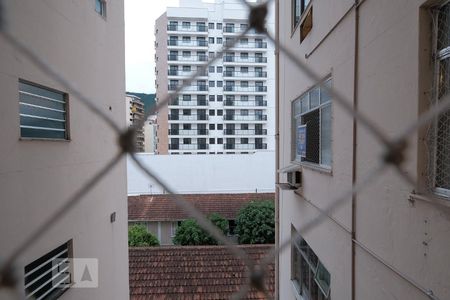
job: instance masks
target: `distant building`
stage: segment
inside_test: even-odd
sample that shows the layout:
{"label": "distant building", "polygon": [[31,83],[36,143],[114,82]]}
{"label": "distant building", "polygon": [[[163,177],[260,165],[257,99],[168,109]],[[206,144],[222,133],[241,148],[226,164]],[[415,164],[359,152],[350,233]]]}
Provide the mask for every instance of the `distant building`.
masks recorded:
{"label": "distant building", "polygon": [[[2,129],[0,147],[0,270],[7,258],[39,228],[51,218],[102,169],[118,155],[117,134],[94,112],[83,104],[76,94],[71,92],[54,76],[49,76],[0,36],[0,124]],[[126,187],[126,161],[122,159],[71,209],[60,217],[48,230],[32,242],[25,245],[26,249],[12,265],[13,275],[9,277],[0,275],[0,299],[129,299],[128,268]],[[119,127],[125,127],[123,108],[125,90],[124,31],[124,1],[56,1],[34,0],[30,1],[1,1],[1,21],[6,22],[2,28],[7,31],[41,59],[81,93],[86,96]],[[98,260],[98,274],[94,265],[87,265],[92,284],[98,283],[97,288],[75,288],[83,278],[71,260],[61,261],[66,258],[89,258]],[[15,290],[5,287],[13,277],[17,279],[17,289],[24,295],[6,296],[6,292]],[[59,287],[58,282],[68,283]]]}
{"label": "distant building", "polygon": [[[156,99],[157,103],[172,95],[169,103],[160,108],[158,114],[158,135],[157,154],[243,154],[274,149],[274,117],[275,95],[274,48],[263,35],[250,30],[245,38],[241,38],[234,46],[202,73],[176,97],[172,96],[177,88],[211,58],[221,50],[224,45],[234,39],[248,28],[248,9],[239,0],[218,1],[214,3],[208,3],[197,0],[180,0],[180,7],[170,7],[156,22],[155,32],[156,62]],[[273,14],[269,14],[268,27],[273,28]]]}
{"label": "distant building", "polygon": [[[224,246],[172,246],[170,247],[157,247],[129,248],[129,255],[130,267],[129,271],[130,285],[130,300],[151,299],[229,299],[249,281],[248,274],[248,269],[241,258],[237,257]],[[250,260],[259,263],[273,247],[273,245],[239,245],[238,247],[246,253]],[[274,279],[274,263],[270,262],[266,270],[264,281],[264,287],[270,297],[273,297],[275,288]],[[252,287],[242,299],[250,299],[257,300],[268,299]]]}
{"label": "distant building", "polygon": [[[154,195],[128,196],[128,220],[129,225],[138,224],[142,224],[146,226],[148,231],[155,235],[162,245],[169,245],[173,244],[172,240],[175,235],[176,230],[180,223],[191,217],[183,209],[177,206],[170,195]],[[230,235],[234,235],[235,221],[239,210],[252,201],[260,201],[269,200],[273,201],[275,197],[274,193],[251,193],[246,194],[190,194],[182,196],[206,216],[216,212],[229,221]]]}
{"label": "distant building", "polygon": [[157,132],[156,115],[155,115],[148,117],[145,123],[143,128],[144,134],[144,152],[147,153],[152,153],[154,154],[156,150],[157,140]]}
{"label": "distant building", "polygon": [[127,124],[130,128],[132,126],[136,128],[136,152],[144,152],[145,148],[145,142],[144,127],[142,126],[143,120],[145,114],[144,109],[144,104],[139,97],[132,95],[126,94],[126,114]]}

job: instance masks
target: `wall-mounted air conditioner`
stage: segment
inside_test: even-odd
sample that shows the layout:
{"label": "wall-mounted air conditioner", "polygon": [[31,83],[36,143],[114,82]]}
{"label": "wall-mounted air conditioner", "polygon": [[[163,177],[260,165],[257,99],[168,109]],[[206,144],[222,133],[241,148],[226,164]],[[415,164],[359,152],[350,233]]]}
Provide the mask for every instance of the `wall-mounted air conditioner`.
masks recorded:
{"label": "wall-mounted air conditioner", "polygon": [[287,183],[288,183],[290,187],[297,189],[301,187],[302,185],[301,171],[291,171],[291,172],[287,172]]}

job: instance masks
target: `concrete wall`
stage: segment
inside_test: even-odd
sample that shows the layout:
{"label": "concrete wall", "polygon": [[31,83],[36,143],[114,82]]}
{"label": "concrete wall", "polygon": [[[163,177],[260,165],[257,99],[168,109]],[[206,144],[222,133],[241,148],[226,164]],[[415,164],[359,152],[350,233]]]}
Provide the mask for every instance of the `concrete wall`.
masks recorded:
{"label": "concrete wall", "polygon": [[[2,129],[0,136],[0,188],[1,192],[0,227],[0,256],[4,259],[38,227],[58,209],[119,152],[116,143],[117,136],[104,122],[69,92],[68,101],[71,140],[66,141],[20,140],[18,79],[23,79],[65,92],[64,87],[40,71],[2,39],[0,45],[0,86],[1,94],[0,125]],[[3,1],[6,24],[10,32],[89,98],[121,127],[125,128],[124,107],[125,82],[124,53],[124,9],[122,1],[108,1],[106,20],[95,12],[95,1],[83,1],[35,0],[31,1]],[[36,242],[29,245],[26,251],[15,264],[19,277],[19,289],[23,290],[23,279],[24,266],[72,238],[74,258],[99,258],[99,289],[70,289],[64,294],[63,299],[128,299],[127,203],[126,192],[126,163],[123,159],[82,200]],[[109,215],[116,211],[116,221],[111,224]]]}
{"label": "concrete wall", "polygon": [[[369,116],[390,137],[397,135],[409,124],[415,121],[428,100],[426,94],[430,87],[425,84],[429,79],[421,80],[430,72],[431,22],[427,16],[428,12],[421,6],[431,1],[388,1],[366,0],[359,7],[360,16],[357,24],[352,1],[313,0],[313,29],[300,44],[299,29],[292,31],[290,1],[280,1],[279,21],[281,42],[296,54],[297,58],[304,62],[323,78],[331,74],[333,87],[353,104],[355,88],[360,111]],[[393,171],[388,171],[357,195],[353,219],[350,199],[331,215],[334,220],[328,217],[303,236],[331,274],[331,299],[352,299],[353,292],[356,299],[429,299],[426,295],[402,278],[399,273],[413,279],[418,285],[431,290],[440,299],[450,298],[450,286],[447,280],[450,276],[450,237],[446,233],[450,228],[448,201],[439,202],[444,206],[417,199],[413,205],[408,201],[415,188],[407,184]],[[354,135],[352,128],[352,118],[334,101],[332,111],[332,171],[302,165],[303,190],[296,192],[281,190],[279,199],[280,237],[283,242],[291,237],[291,225],[298,229],[308,221],[319,216],[322,210],[352,185],[352,165],[357,183],[379,165],[383,150],[373,136],[359,124]],[[280,108],[279,120],[280,132],[280,167],[291,163],[291,102],[315,84],[300,71],[284,54],[280,54],[279,94]],[[423,149],[421,135],[413,135],[410,140],[405,167],[410,176],[421,177],[424,171],[420,166],[427,154]],[[299,299],[291,283],[291,253],[289,248],[280,255],[279,284],[280,299]],[[352,264],[352,225],[357,240],[383,260],[376,259],[360,246],[354,245],[355,264]],[[397,269],[397,274],[388,268],[383,261]],[[356,140],[356,152],[352,151],[353,140]],[[355,33],[356,25],[359,29],[358,40]],[[355,48],[359,57],[355,61]],[[352,285],[352,274],[356,280]],[[355,63],[358,71],[355,76]],[[336,221],[345,227],[337,226]]]}
{"label": "concrete wall", "polygon": [[[180,193],[229,193],[260,192],[273,192],[275,188],[274,183],[275,165],[274,156],[274,152],[269,151],[246,155],[197,155],[167,156],[144,154],[138,154],[138,159],[160,176],[160,178],[176,191]],[[128,195],[147,194],[157,194],[164,193],[163,189],[141,171],[137,167],[132,161],[128,161]]]}

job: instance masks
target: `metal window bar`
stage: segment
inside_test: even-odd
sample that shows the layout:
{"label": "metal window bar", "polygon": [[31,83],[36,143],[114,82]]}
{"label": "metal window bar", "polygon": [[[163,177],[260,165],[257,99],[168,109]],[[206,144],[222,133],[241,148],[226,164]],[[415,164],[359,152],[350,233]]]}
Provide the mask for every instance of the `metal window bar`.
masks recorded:
{"label": "metal window bar", "polygon": [[[146,166],[141,163],[134,154],[133,128],[124,132],[92,101],[76,88],[40,57],[6,30],[3,17],[2,0],[0,0],[0,36],[13,47],[42,71],[55,80],[107,123],[118,134],[121,151],[84,186],[79,189],[67,202],[24,239],[0,266],[0,288],[8,284],[6,278],[10,278],[14,268],[14,264],[30,244],[34,243],[68,211],[72,209],[117,163],[122,158],[124,153],[130,153],[131,157],[144,172],[173,195],[173,201],[196,219],[202,227],[210,233],[220,242],[226,245],[231,252],[245,261],[249,271],[249,279],[239,292],[234,295],[233,299],[244,297],[251,287],[256,288],[259,295],[271,299],[261,284],[267,266],[273,258],[291,244],[291,239],[299,238],[295,235],[287,241],[282,241],[275,250],[274,248],[258,266],[250,261],[246,254],[218,231],[205,217],[174,191]],[[374,170],[359,182],[355,184],[349,192],[333,200],[320,216],[307,223],[297,232],[301,235],[321,223],[330,213],[349,199],[351,195],[357,193],[367,186],[385,170],[387,166],[394,168],[400,176],[408,182],[415,185],[416,181],[408,176],[401,168],[401,163],[388,159],[393,155],[405,151],[405,140],[419,128],[432,123],[437,117],[450,109],[450,96],[446,95],[435,105],[419,117],[417,121],[408,126],[403,133],[393,139],[389,139],[370,118],[353,109],[350,103],[332,88],[322,83],[321,87],[332,97],[334,101],[359,123],[363,126],[385,147],[386,153],[385,157],[378,168]],[[321,78],[312,70],[281,44],[269,33],[264,28],[263,22],[267,12],[268,6],[271,0],[254,5],[242,0],[240,1],[250,9],[249,19],[250,27],[233,41],[243,37],[253,30],[259,33],[265,33],[268,40],[276,45],[277,49],[307,75],[312,81],[321,82]],[[195,77],[206,71],[208,66],[216,60],[229,49],[233,47],[235,42],[225,44],[223,50],[211,59],[198,70],[196,74],[175,89],[175,95],[179,95],[183,88],[193,82]],[[438,299],[431,291],[406,276],[400,276],[406,281],[431,299]],[[168,102],[169,96],[157,104],[143,119],[152,114]],[[384,262],[358,242],[360,247],[380,262]],[[392,267],[388,266],[393,272],[402,275],[399,271]],[[262,61],[263,57],[256,57]],[[225,55],[224,62],[228,60]]]}

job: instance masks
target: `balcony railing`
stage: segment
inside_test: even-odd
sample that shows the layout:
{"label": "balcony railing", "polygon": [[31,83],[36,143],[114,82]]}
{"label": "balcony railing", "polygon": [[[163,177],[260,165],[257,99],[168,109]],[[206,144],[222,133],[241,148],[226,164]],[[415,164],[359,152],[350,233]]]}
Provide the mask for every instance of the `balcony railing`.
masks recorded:
{"label": "balcony railing", "polygon": [[169,149],[172,150],[204,150],[209,149],[209,145],[207,144],[169,144]]}
{"label": "balcony railing", "polygon": [[169,105],[174,106],[208,106],[209,104],[210,103],[206,100],[198,100],[186,101],[175,99],[169,101]]}
{"label": "balcony railing", "polygon": [[[223,28],[223,32],[226,33],[242,34],[248,28],[233,26],[224,26]],[[247,35],[258,34],[254,29],[251,29],[247,31]]]}
{"label": "balcony railing", "polygon": [[177,129],[169,129],[169,135],[180,135],[184,136],[201,135],[208,135],[208,129],[195,129],[191,130]]}
{"label": "balcony railing", "polygon": [[228,91],[245,92],[266,92],[267,90],[267,86],[245,86],[229,85],[225,85],[223,88],[224,91]]}
{"label": "balcony railing", "polygon": [[227,121],[266,121],[267,119],[267,115],[226,115],[226,114],[222,117]]}
{"label": "balcony railing", "polygon": [[[247,43],[238,43],[234,44],[231,48],[241,48],[262,49],[266,49],[267,47],[267,42],[249,42]],[[225,45],[230,42],[225,41],[223,44],[225,47]]]}
{"label": "balcony railing", "polygon": [[172,24],[168,24],[167,29],[169,31],[189,32],[207,32],[208,30],[207,26],[206,25],[202,25],[186,26]]}
{"label": "balcony railing", "polygon": [[267,144],[263,143],[255,144],[236,144],[230,143],[232,144],[224,144],[224,149],[229,150],[235,150],[233,149],[240,150],[256,150],[267,149]]}
{"label": "balcony railing", "polygon": [[263,107],[267,106],[267,101],[263,100],[249,101],[228,100],[225,100],[224,102],[224,106],[228,106],[251,107]]}
{"label": "balcony railing", "polygon": [[242,136],[251,135],[249,136],[256,135],[267,135],[267,129],[251,129],[247,130],[237,129],[226,129],[223,131],[224,135],[237,135]]}
{"label": "balcony railing", "polygon": [[[183,91],[208,91],[208,86],[206,85],[191,85],[183,88]],[[169,91],[173,91],[178,90],[176,89],[182,85],[179,86],[174,84],[170,84],[168,85],[168,89]]]}
{"label": "balcony railing", "polygon": [[206,47],[208,46],[208,42],[205,40],[191,40],[187,41],[179,40],[168,40],[168,46],[178,46],[197,47]]}
{"label": "balcony railing", "polygon": [[193,62],[205,62],[208,60],[208,56],[206,54],[204,55],[185,56],[179,55],[169,54],[168,57],[168,61],[172,61]]}
{"label": "balcony railing", "polygon": [[253,72],[244,72],[228,71],[224,71],[223,74],[224,77],[249,77],[266,78],[267,76],[267,72],[263,71]]}
{"label": "balcony railing", "polygon": [[193,121],[197,120],[202,121],[208,120],[208,115],[204,114],[185,115],[183,115],[169,114],[169,120],[173,120],[188,121]]}
{"label": "balcony railing", "polygon": [[[196,74],[196,71],[190,71],[172,70],[169,69],[168,71],[168,75],[171,76],[177,76],[190,77]],[[202,72],[196,76],[200,77],[203,76],[208,76],[208,74],[205,70],[205,72]]]}
{"label": "balcony railing", "polygon": [[225,55],[223,58],[223,62],[227,63],[228,62],[247,63],[267,63],[267,57],[250,56],[246,57],[239,56]]}

